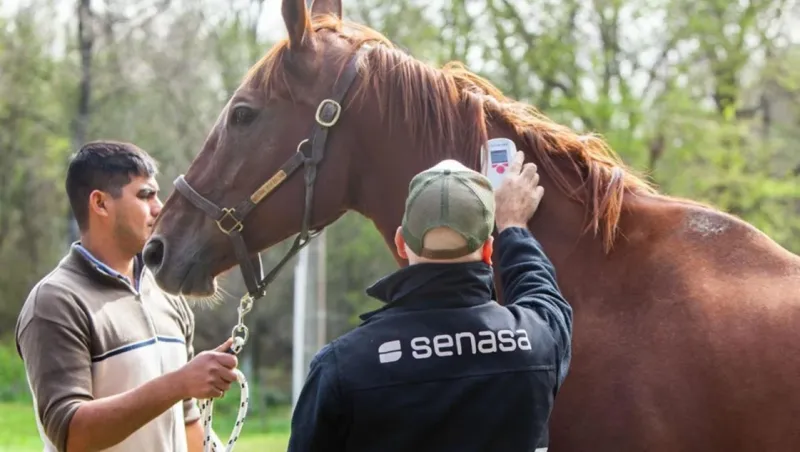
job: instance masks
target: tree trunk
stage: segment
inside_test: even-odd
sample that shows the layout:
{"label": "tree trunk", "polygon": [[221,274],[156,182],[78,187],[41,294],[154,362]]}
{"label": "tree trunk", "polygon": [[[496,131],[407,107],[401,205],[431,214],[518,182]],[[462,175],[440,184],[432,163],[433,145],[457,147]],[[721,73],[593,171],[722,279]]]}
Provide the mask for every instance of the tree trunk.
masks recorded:
{"label": "tree trunk", "polygon": [[[91,5],[91,0],[78,0],[77,14],[78,18],[78,38],[81,66],[77,109],[73,124],[73,148],[76,152],[86,141],[89,122],[92,85],[92,61],[94,41],[93,16]],[[78,239],[79,235],[78,224],[70,210],[68,234],[70,243]]]}

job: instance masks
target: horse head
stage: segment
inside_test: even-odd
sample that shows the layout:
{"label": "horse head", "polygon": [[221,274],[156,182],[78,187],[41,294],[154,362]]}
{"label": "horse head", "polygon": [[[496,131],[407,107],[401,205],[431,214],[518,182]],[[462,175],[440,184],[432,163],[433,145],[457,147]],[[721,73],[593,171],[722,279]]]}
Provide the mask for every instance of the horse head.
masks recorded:
{"label": "horse head", "polygon": [[144,251],[145,262],[153,270],[160,285],[168,292],[207,296],[215,291],[215,276],[267,248],[302,230],[308,232],[332,223],[352,205],[351,170],[355,155],[360,147],[351,105],[345,104],[356,85],[356,52],[362,42],[340,38],[342,34],[324,27],[312,27],[312,23],[339,23],[341,1],[317,0],[309,11],[304,0],[284,0],[282,13],[289,37],[276,44],[249,71],[222,111],[185,175],[176,180],[177,191],[168,198],[153,234]]}

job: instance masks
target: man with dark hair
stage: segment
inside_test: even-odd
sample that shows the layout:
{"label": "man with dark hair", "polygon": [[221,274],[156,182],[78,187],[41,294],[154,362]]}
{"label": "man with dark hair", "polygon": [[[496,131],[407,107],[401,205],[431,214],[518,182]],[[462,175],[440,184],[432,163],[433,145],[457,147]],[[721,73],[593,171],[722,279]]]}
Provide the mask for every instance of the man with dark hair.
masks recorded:
{"label": "man with dark hair", "polygon": [[17,350],[24,361],[44,452],[101,450],[118,451],[201,452],[204,433],[195,399],[221,396],[235,378],[236,357],[227,353],[231,340],[213,350],[193,355],[194,317],[185,299],[163,293],[143,263],[140,254],[162,206],[158,197],[157,164],[146,152],[130,143],[102,141],[85,144],[70,161],[65,188],[82,236],[53,270],[34,286],[22,308],[16,327]]}
{"label": "man with dark hair", "polygon": [[70,162],[68,169],[65,186],[71,207],[81,231],[85,231],[88,226],[89,205],[87,201],[93,190],[101,190],[118,199],[122,193],[122,188],[129,183],[132,176],[140,176],[148,178],[155,177],[158,171],[156,162],[144,151],[129,143],[107,142],[93,142],[85,145],[74,157]]}

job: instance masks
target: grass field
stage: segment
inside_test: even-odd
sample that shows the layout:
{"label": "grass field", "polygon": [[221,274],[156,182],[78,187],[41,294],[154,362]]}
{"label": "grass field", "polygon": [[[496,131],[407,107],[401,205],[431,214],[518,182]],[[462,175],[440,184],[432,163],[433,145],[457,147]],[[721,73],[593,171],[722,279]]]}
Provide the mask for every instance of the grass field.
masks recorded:
{"label": "grass field", "polygon": [[[0,403],[0,452],[41,452],[43,448],[38,434],[31,404],[13,403]],[[248,417],[242,431],[241,436],[235,448],[235,452],[271,452],[286,451],[289,434],[289,420],[288,408],[281,407],[270,410],[270,414],[264,420]],[[226,441],[230,431],[230,424],[234,421],[233,416],[227,416],[214,410],[214,417],[215,430],[222,440]]]}

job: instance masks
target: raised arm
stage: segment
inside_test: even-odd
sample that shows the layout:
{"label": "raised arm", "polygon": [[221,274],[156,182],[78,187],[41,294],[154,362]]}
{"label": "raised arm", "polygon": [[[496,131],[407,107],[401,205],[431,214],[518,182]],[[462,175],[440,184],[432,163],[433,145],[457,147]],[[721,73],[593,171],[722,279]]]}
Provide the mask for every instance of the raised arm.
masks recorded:
{"label": "raised arm", "polygon": [[560,359],[560,384],[568,370],[571,354],[572,320],[572,309],[559,290],[556,280],[555,270],[539,244],[526,228],[510,227],[501,231],[497,243],[499,258],[498,266],[500,271],[502,287],[508,305],[515,305],[532,311],[549,326],[558,346],[558,355]]}
{"label": "raised arm", "polygon": [[539,177],[535,164],[530,163],[524,164],[524,153],[518,152],[509,167],[506,177],[502,184],[495,192],[495,219],[499,234],[497,245],[499,265],[503,290],[509,304],[530,310],[548,325],[558,347],[557,354],[559,358],[559,385],[565,377],[571,360],[572,310],[562,295],[556,281],[555,269],[539,244],[527,229],[527,223],[535,213],[544,194],[544,188],[538,185]]}

